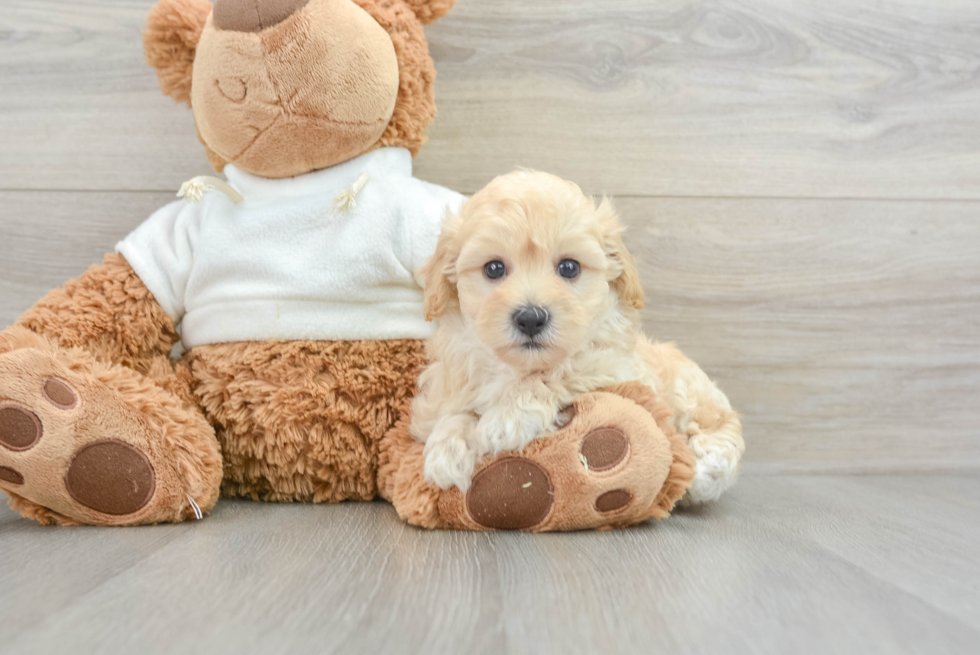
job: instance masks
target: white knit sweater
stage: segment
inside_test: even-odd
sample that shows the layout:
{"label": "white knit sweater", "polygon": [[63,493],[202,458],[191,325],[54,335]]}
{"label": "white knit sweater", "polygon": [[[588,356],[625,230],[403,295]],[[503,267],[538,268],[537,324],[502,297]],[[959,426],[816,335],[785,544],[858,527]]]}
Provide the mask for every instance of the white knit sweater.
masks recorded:
{"label": "white knit sweater", "polygon": [[[332,168],[278,181],[252,176],[230,165],[224,170],[229,182],[245,199],[237,205],[219,191],[208,191],[199,204],[185,199],[163,207],[116,246],[164,309],[179,323],[184,347],[223,342],[265,340],[371,340],[427,337],[433,332],[423,316],[423,294],[414,276],[434,250],[446,211],[457,211],[464,198],[459,193],[413,178],[411,154],[403,148],[383,148]],[[336,209],[335,198],[366,173],[368,179],[349,210]]]}

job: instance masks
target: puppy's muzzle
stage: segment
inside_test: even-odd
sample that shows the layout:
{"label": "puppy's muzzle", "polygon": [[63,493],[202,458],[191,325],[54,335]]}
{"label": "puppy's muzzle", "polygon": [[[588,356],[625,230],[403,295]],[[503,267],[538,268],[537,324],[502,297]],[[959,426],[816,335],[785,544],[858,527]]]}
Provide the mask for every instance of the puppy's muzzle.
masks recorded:
{"label": "puppy's muzzle", "polygon": [[513,313],[512,318],[513,323],[520,333],[524,334],[528,337],[533,338],[546,329],[550,321],[550,314],[544,307],[538,306],[525,306],[518,309]]}

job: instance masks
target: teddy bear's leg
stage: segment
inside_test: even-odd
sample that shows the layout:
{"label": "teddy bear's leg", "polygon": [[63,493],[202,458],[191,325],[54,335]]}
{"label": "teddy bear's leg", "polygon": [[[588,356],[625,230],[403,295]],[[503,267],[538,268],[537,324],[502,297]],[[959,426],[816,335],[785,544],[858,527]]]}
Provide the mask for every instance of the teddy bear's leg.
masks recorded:
{"label": "teddy bear's leg", "polygon": [[674,434],[669,423],[670,410],[645,386],[630,383],[602,393],[586,394],[575,400],[573,416],[566,428],[534,441],[523,451],[487,457],[478,466],[470,489],[464,494],[456,488],[443,491],[423,479],[423,446],[413,441],[403,421],[382,442],[380,481],[382,495],[392,501],[400,515],[411,523],[427,527],[446,527],[481,530],[496,529],[543,531],[613,528],[667,516],[690,482],[694,459],[681,438]]}
{"label": "teddy bear's leg", "polygon": [[15,342],[19,347],[0,356],[0,488],[10,494],[12,507],[43,523],[111,525],[129,525],[184,520],[211,508],[217,500],[221,474],[221,460],[212,429],[199,411],[180,398],[180,388],[188,386],[163,358],[145,375],[125,367],[100,362],[81,349],[62,349],[40,336],[15,327],[1,336],[5,346]]}
{"label": "teddy bear's leg", "polygon": [[13,508],[43,523],[121,525],[184,520],[209,509],[217,499],[222,467],[216,439],[202,412],[193,404],[187,370],[174,370],[166,357],[176,337],[171,323],[125,261],[110,254],[102,266],[93,267],[79,278],[50,293],[13,326],[0,334],[0,488],[9,494]]}
{"label": "teddy bear's leg", "polygon": [[276,502],[335,502],[345,500],[370,500],[377,495],[378,446],[382,436],[393,426],[416,388],[417,374],[425,362],[423,342],[417,340],[382,341],[273,341],[218,344],[194,348],[185,356],[194,377],[194,394],[216,428],[225,462],[224,495]]}

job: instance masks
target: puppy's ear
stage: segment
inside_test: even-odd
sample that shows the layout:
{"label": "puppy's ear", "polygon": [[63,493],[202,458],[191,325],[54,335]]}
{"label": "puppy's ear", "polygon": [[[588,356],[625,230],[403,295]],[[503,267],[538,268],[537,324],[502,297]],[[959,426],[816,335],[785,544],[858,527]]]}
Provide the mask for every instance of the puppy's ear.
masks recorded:
{"label": "puppy's ear", "polygon": [[427,321],[431,321],[445,314],[453,305],[458,304],[456,263],[459,252],[458,218],[454,215],[448,215],[445,221],[437,244],[436,251],[419,272],[419,276],[424,278],[424,313]]}
{"label": "puppy's ear", "polygon": [[610,285],[617,293],[623,305],[639,310],[643,309],[645,301],[645,296],[635,259],[625,246],[622,236],[623,229],[611,201],[605,197],[597,209],[597,216],[603,231],[604,246],[607,257],[611,260],[615,277],[610,280]]}
{"label": "puppy's ear", "polygon": [[212,4],[206,0],[161,0],[150,10],[143,36],[144,52],[146,60],[156,71],[161,91],[178,102],[187,102],[190,106],[191,79],[196,48],[208,17],[212,10]]}
{"label": "puppy's ear", "polygon": [[423,24],[427,24],[431,23],[447,14],[452,7],[456,4],[457,0],[405,0],[405,1]]}

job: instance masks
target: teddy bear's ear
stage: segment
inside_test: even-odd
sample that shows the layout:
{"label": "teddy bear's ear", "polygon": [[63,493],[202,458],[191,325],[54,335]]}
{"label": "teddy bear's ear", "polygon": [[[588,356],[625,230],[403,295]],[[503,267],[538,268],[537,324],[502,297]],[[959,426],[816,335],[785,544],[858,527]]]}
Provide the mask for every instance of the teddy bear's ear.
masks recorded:
{"label": "teddy bear's ear", "polygon": [[450,10],[456,4],[457,0],[405,0],[405,1],[423,24],[427,24],[431,23],[447,14]]}
{"label": "teddy bear's ear", "polygon": [[191,79],[196,48],[207,19],[212,10],[212,4],[204,0],[161,0],[151,9],[143,35],[145,59],[156,71],[161,90],[179,102],[187,102],[190,106]]}

